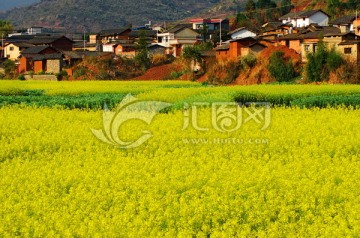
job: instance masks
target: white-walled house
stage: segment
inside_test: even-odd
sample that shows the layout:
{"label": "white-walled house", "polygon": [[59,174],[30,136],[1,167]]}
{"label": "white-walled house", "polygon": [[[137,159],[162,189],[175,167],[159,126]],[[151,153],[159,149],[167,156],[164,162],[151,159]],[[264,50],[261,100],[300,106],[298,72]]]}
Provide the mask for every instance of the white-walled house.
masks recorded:
{"label": "white-walled house", "polygon": [[321,26],[328,26],[329,20],[329,15],[324,12],[321,10],[308,10],[310,11],[291,12],[279,18],[279,20],[281,20],[283,24],[292,24],[293,27],[306,27],[313,23],[315,23]]}
{"label": "white-walled house", "polygon": [[166,54],[171,54],[176,57],[180,56],[184,47],[194,45],[197,41],[199,34],[199,33],[194,30],[190,27],[186,25],[179,24],[174,27],[166,32],[160,33],[157,34],[158,42],[157,44],[166,48],[165,49]]}
{"label": "white-walled house", "polygon": [[249,30],[244,27],[240,27],[240,28],[234,30],[228,33],[229,36],[230,34],[231,39],[239,39],[249,37],[255,37],[256,35],[257,34]]}

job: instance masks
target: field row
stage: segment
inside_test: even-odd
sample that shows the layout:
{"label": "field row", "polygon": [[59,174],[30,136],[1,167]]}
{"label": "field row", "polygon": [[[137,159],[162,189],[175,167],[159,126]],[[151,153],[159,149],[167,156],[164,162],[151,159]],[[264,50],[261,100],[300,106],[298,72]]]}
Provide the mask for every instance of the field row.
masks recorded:
{"label": "field row", "polygon": [[329,109],[273,108],[270,127],[262,131],[256,122],[244,123],[239,130],[229,133],[215,131],[211,122],[211,110],[207,108],[200,109],[198,125],[211,128],[207,131],[198,131],[191,126],[183,131],[184,115],[181,110],[157,115],[150,126],[137,122],[129,123],[120,128],[120,137],[130,141],[141,136],[143,130],[149,130],[154,136],[139,148],[122,150],[99,141],[91,132],[89,128],[102,129],[102,111],[91,111],[7,106],[0,109],[0,144],[0,178],[0,234],[7,236],[75,236],[79,237],[98,236],[151,237],[199,236],[228,237],[232,236],[269,237],[305,237],[309,236],[340,237],[354,237],[360,233],[359,197],[360,155],[358,126],[360,122],[360,111],[345,108]]}
{"label": "field row", "polygon": [[102,109],[105,102],[111,108],[127,94],[130,93],[143,100],[155,100],[173,103],[172,109],[178,109],[183,108],[184,103],[205,102],[209,103],[214,102],[237,102],[241,103],[254,102],[268,102],[274,105],[283,106],[314,107],[325,107],[330,106],[334,107],[342,105],[356,107],[360,106],[360,86],[354,85],[266,85],[250,86],[216,87],[208,86],[195,83],[179,81],[161,81],[141,82],[137,81],[129,82],[67,82],[7,81],[3,80],[0,85],[0,106],[23,103],[27,105],[44,106],[62,106],[66,108]]}

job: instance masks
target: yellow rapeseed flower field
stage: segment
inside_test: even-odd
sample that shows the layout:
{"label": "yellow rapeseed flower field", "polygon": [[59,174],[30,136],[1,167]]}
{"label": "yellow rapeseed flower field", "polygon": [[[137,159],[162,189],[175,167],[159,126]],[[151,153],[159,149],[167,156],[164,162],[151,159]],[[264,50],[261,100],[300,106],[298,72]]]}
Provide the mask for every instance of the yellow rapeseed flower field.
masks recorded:
{"label": "yellow rapeseed flower field", "polygon": [[[238,237],[357,237],[360,233],[360,189],[360,134],[358,128],[360,121],[360,110],[349,108],[302,109],[294,107],[275,107],[271,109],[271,124],[265,131],[254,121],[246,122],[236,131],[223,133],[214,129],[211,121],[212,111],[210,107],[198,108],[198,125],[209,130],[203,131],[196,130],[191,126],[184,128],[185,110],[176,110],[156,115],[150,126],[134,120],[121,126],[121,136],[130,140],[137,137],[145,130],[152,131],[153,137],[135,149],[120,149],[102,142],[92,134],[91,128],[102,128],[102,111],[39,107],[16,105],[0,107],[0,237]],[[46,89],[49,94],[116,91],[127,92],[137,92],[140,99],[178,102],[190,96],[193,102],[203,102],[211,95],[212,100],[229,101],[225,96],[243,90],[275,93],[310,93],[316,90],[315,86],[282,86],[237,87],[221,88],[221,93],[212,88],[193,88],[190,83],[183,83],[191,88],[170,88],[181,82],[133,83],[125,87],[125,83],[75,82],[78,87],[70,87],[71,83],[59,84],[40,82],[27,82],[25,87],[19,86],[21,82],[5,83],[0,90]],[[360,91],[358,86],[328,86],[318,87],[318,91],[348,93]]]}

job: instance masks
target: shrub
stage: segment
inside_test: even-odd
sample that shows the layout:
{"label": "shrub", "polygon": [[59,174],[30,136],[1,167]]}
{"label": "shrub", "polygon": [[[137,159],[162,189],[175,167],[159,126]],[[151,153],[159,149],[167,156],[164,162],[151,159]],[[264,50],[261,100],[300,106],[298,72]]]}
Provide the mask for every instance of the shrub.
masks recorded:
{"label": "shrub", "polygon": [[151,57],[151,61],[152,65],[156,66],[161,65],[168,63],[168,57],[166,55],[162,54],[155,54]]}
{"label": "shrub", "polygon": [[67,71],[63,70],[62,71],[56,74],[57,80],[62,81],[60,80],[67,79],[68,78],[68,74]]}
{"label": "shrub", "polygon": [[225,61],[227,62],[216,63],[212,68],[210,74],[209,72],[208,82],[214,84],[230,84],[234,82],[238,76],[240,72],[241,68],[241,64],[235,61]]}
{"label": "shrub", "polygon": [[310,53],[306,56],[308,61],[306,65],[305,70],[306,79],[311,82],[317,82],[324,81],[328,80],[331,72],[333,72],[343,65],[345,61],[340,54],[334,48],[330,50],[327,49],[325,44],[321,41],[317,44],[317,49],[315,53]]}
{"label": "shrub", "polygon": [[75,79],[82,76],[86,75],[88,70],[86,67],[81,66],[79,67],[78,67],[75,69],[74,70],[73,76]]}
{"label": "shrub", "polygon": [[11,78],[14,78],[15,77],[17,68],[15,62],[11,60],[6,60],[2,63],[2,68],[3,66],[4,70],[5,75]]}
{"label": "shrub", "polygon": [[297,76],[297,75],[293,66],[292,62],[286,62],[285,58],[284,57],[284,52],[280,51],[276,51],[270,56],[269,63],[267,67],[268,71],[269,71],[271,76],[280,82],[287,82]]}
{"label": "shrub", "polygon": [[291,106],[298,106],[302,108],[306,108],[317,107],[322,108],[329,107],[348,106],[359,107],[360,105],[360,95],[356,94],[352,95],[333,95],[329,96],[325,95],[306,97],[296,99],[290,102]]}
{"label": "shrub", "polygon": [[338,52],[333,48],[328,52],[326,63],[326,65],[329,71],[333,71],[337,69],[343,65],[345,61],[344,60],[340,53]]}
{"label": "shrub", "polygon": [[183,72],[177,71],[172,71],[170,74],[170,78],[168,79],[176,79],[180,78],[183,74]]}
{"label": "shrub", "polygon": [[34,72],[35,71],[29,71],[29,73],[28,73],[31,78],[33,78]]}
{"label": "shrub", "polygon": [[359,84],[360,82],[360,64],[358,64],[355,62],[350,61],[345,64],[345,63],[335,70],[335,74],[336,78],[340,80],[345,83],[355,84]]}
{"label": "shrub", "polygon": [[256,57],[252,54],[249,54],[249,55],[241,57],[240,60],[240,61],[243,66],[248,68],[252,68],[256,65],[257,61]]}
{"label": "shrub", "polygon": [[24,74],[20,74],[18,77],[19,80],[25,80],[25,78]]}

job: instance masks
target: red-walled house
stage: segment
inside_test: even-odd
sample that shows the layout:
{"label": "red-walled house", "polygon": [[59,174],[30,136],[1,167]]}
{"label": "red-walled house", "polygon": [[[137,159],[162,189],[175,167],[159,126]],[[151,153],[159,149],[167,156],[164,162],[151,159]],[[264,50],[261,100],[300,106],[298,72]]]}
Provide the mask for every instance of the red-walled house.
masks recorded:
{"label": "red-walled house", "polygon": [[242,52],[244,48],[248,47],[254,44],[258,41],[257,40],[251,37],[245,37],[247,38],[236,39],[229,42],[229,43],[219,47],[216,50],[216,59],[219,60],[236,60],[240,57],[245,55],[245,52]]}
{"label": "red-walled house", "polygon": [[61,71],[62,63],[62,54],[56,49],[52,47],[48,46],[33,46],[23,51],[20,57],[18,69],[19,73],[23,73],[28,71],[32,71],[35,73],[42,72],[40,71],[51,73],[58,73]]}

